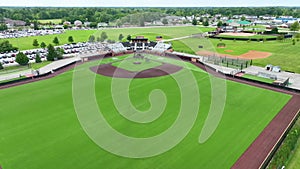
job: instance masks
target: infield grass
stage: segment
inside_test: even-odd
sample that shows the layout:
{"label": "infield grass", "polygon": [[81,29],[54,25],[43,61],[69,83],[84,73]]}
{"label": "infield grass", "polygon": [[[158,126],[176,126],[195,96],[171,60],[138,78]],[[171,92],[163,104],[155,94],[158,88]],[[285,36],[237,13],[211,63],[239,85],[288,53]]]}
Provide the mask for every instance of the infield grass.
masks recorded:
{"label": "infield grass", "polygon": [[[127,91],[120,91],[119,94],[128,94],[134,107],[142,111],[149,109],[151,105],[148,100],[150,92],[155,89],[163,91],[167,100],[164,112],[158,119],[149,123],[140,124],[128,120],[121,116],[115,106],[112,97],[111,85],[113,78],[95,74],[88,68],[98,65],[99,61],[88,62],[76,68],[76,72],[82,74],[82,89],[86,88],[85,80],[89,76],[95,77],[95,95],[100,109],[109,124],[119,132],[132,137],[145,137],[154,136],[164,131],[172,125],[176,119],[180,109],[181,97],[180,90],[175,79],[185,76],[188,71],[192,72],[197,81],[201,101],[193,103],[200,105],[198,116],[193,127],[187,136],[179,144],[169,151],[154,157],[138,159],[126,158],[114,155],[97,146],[84,132],[78,121],[72,100],[72,83],[73,71],[69,71],[53,78],[6,89],[0,90],[0,100],[1,104],[0,115],[0,146],[0,165],[4,168],[16,168],[45,169],[56,168],[60,169],[71,168],[82,168],[89,169],[100,168],[157,168],[167,169],[196,168],[230,168],[239,157],[287,102],[291,96],[238,83],[227,81],[226,102],[222,118],[215,132],[206,142],[199,144],[198,139],[211,105],[211,89],[210,76],[205,72],[196,70],[195,66],[179,61],[165,58],[163,61],[178,65],[182,65],[186,68],[170,76],[163,76],[155,78],[133,79]],[[114,60],[110,57],[102,63],[107,63]],[[87,93],[82,92],[82,98]],[[187,81],[186,87],[190,87]],[[85,112],[89,114],[89,108]]]}

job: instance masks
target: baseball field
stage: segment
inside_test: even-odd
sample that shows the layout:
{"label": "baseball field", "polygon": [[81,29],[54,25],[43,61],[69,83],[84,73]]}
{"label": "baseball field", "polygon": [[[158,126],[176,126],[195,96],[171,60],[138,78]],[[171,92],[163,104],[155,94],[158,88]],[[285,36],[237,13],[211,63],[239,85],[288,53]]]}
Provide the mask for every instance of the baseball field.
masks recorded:
{"label": "baseball field", "polygon": [[[281,66],[282,70],[286,70],[294,72],[300,73],[300,61],[297,57],[300,50],[300,44],[297,40],[294,46],[291,41],[293,40],[289,39],[282,41],[250,42],[240,41],[212,39],[200,38],[189,38],[185,39],[171,41],[173,48],[177,51],[187,53],[196,53],[203,50],[213,52],[217,52],[224,55],[229,54],[235,56],[243,55],[252,50],[271,53],[271,56],[266,58],[252,60],[254,65],[265,67],[268,64],[277,65]],[[164,39],[177,38],[205,32],[214,30],[214,28],[209,27],[187,26],[181,27],[165,27],[143,28],[122,28],[110,29],[88,30],[68,30],[62,34],[19,38],[11,39],[6,39],[21,50],[31,49],[35,48],[32,44],[34,39],[37,39],[39,43],[44,42],[48,45],[52,42],[55,36],[57,36],[61,44],[68,43],[68,37],[73,35],[74,42],[86,42],[90,35],[100,36],[102,32],[106,32],[109,39],[117,41],[120,34],[121,34],[126,38],[127,35],[144,35],[151,40],[154,40],[156,36],[163,36]],[[225,43],[226,47],[224,48],[217,48],[217,43]],[[0,42],[6,40],[0,38]],[[199,46],[204,46],[200,50]]]}
{"label": "baseball field", "polygon": [[[0,156],[0,165],[3,169],[12,168],[48,169],[83,168],[164,168],[230,168],[290,99],[289,95],[213,77],[190,63],[146,54],[148,61],[140,60],[132,55],[128,55],[114,58],[108,58],[101,61],[93,61],[82,64],[56,77],[23,85],[0,90],[0,100],[1,104],[0,115],[0,143],[1,147]],[[88,117],[92,109],[90,105],[94,100],[88,99],[86,89],[91,89],[95,97],[95,103],[108,124],[116,131],[127,136],[137,138],[146,138],[159,135],[170,128],[177,120],[180,115],[182,107],[181,103],[188,97],[189,105],[197,110],[195,120],[187,135],[168,151],[151,157],[137,158],[129,158],[116,155],[97,145],[85,132],[86,128],[81,125],[76,106],[77,101],[85,107],[84,112]],[[161,114],[151,121],[142,123],[135,122],[125,117],[121,112],[131,110],[130,104],[119,107],[115,103],[116,99],[121,98],[126,95],[136,110],[140,113],[146,112],[159,103],[151,98],[157,91],[162,92],[166,102]],[[91,67],[98,67],[98,73],[102,65],[108,65],[117,69],[138,73],[137,71],[157,71],[159,67],[167,64],[182,68],[171,73],[155,77],[133,78],[123,78],[111,76],[105,76],[93,71]],[[205,141],[198,141],[207,120],[213,101],[213,92],[224,91],[223,95],[226,99],[222,115],[215,130],[209,135]],[[134,151],[122,145],[122,140],[115,140],[110,141],[115,142],[114,146],[119,147],[120,151],[129,152]],[[185,81],[184,85],[179,85],[178,81],[183,81],[187,75],[192,75],[197,83],[194,89],[191,81]],[[130,81],[128,88],[112,89],[113,83],[124,84]],[[106,133],[105,128],[99,127],[94,131],[101,133]],[[213,82],[225,83],[225,86],[214,86]],[[81,97],[76,100],[74,90],[77,90]],[[82,77],[78,80],[74,86],[74,76]],[[105,134],[100,139],[111,140]],[[183,94],[185,90],[193,92]],[[91,78],[93,87],[89,86]],[[167,139],[167,144],[173,140]]]}

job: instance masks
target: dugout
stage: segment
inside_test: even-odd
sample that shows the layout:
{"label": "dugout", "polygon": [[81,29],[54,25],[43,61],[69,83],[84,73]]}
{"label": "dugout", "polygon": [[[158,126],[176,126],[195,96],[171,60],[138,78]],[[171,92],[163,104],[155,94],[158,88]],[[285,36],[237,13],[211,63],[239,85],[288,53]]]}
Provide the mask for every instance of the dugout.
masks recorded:
{"label": "dugout", "polygon": [[288,86],[289,82],[289,78],[285,79],[287,80],[277,80],[272,83],[279,86],[285,86],[283,87]]}

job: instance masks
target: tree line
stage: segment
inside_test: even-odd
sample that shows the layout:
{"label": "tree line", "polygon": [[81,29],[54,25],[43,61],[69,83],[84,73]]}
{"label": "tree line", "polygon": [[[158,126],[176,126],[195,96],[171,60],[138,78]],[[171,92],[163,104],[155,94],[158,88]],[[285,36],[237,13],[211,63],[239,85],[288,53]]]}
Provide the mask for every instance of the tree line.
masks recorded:
{"label": "tree line", "polygon": [[[300,7],[233,7],[201,7],[187,8],[189,7],[176,8],[172,7],[172,8],[163,7],[159,8],[145,8],[147,7],[135,8],[126,7],[120,8],[113,8],[89,7],[91,8],[85,7],[9,7],[11,8],[5,7],[7,8],[0,8],[0,22],[3,22],[3,18],[8,18],[16,20],[22,20],[29,24],[32,20],[49,19],[61,19],[64,21],[68,21],[73,22],[77,20],[93,22],[104,22],[108,23],[125,17],[124,21],[129,18],[130,20],[130,15],[145,13],[159,13],[162,15],[191,16],[199,16],[205,14],[215,15],[216,14],[221,14],[225,16],[229,16],[244,14],[257,16],[266,15],[278,16],[285,15],[294,16],[292,17],[300,18]],[[144,15],[146,21],[148,15]]]}

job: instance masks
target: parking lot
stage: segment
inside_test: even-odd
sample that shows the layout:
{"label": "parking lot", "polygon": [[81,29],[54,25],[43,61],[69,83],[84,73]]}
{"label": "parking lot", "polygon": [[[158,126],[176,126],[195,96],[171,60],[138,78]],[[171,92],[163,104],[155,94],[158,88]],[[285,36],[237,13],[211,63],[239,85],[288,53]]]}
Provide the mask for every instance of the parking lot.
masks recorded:
{"label": "parking lot", "polygon": [[[60,46],[56,46],[55,48],[59,47],[64,49],[64,57],[69,57],[74,56],[80,54],[90,53],[95,53],[105,49],[106,45],[99,43],[90,43],[86,42],[82,43],[78,43],[67,44]],[[13,66],[19,64],[15,61],[16,57],[16,55],[20,52],[16,50],[15,51],[7,52],[1,52],[0,55],[0,61],[4,67]],[[39,48],[41,49],[35,49],[22,51],[28,58],[29,59],[29,63],[31,63],[35,62],[36,54],[39,53],[42,61],[46,60],[46,57],[48,53],[47,49],[43,49]]]}
{"label": "parking lot", "polygon": [[30,30],[14,31],[6,31],[0,32],[0,39],[12,38],[16,38],[32,36],[41,36],[45,35],[60,34],[64,32],[64,30],[59,29],[55,29],[53,30]]}

